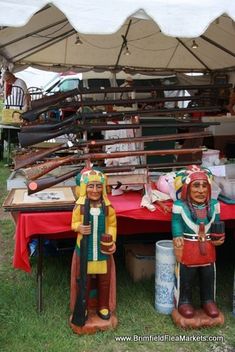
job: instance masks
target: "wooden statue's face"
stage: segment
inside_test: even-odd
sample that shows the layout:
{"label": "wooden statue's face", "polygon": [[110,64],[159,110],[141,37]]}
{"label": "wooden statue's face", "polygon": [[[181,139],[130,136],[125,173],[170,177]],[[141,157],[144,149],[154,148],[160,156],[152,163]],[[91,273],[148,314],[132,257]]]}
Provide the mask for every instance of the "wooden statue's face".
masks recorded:
{"label": "wooden statue's face", "polygon": [[207,201],[209,189],[209,185],[207,181],[205,180],[196,180],[191,182],[189,190],[189,195],[192,202],[192,203],[201,204],[205,203]]}
{"label": "wooden statue's face", "polygon": [[103,187],[102,183],[101,183],[97,181],[92,181],[94,182],[89,182],[87,185],[87,196],[90,200],[97,201],[102,198]]}

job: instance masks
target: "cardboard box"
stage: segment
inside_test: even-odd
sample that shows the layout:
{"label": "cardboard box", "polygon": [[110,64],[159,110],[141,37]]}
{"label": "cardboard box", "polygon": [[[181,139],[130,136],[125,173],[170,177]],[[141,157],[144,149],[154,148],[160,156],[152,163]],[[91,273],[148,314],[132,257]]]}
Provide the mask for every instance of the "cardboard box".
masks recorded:
{"label": "cardboard box", "polygon": [[5,124],[16,125],[20,125],[22,122],[21,118],[20,120],[21,114],[23,111],[22,110],[18,110],[13,108],[8,108],[10,109],[3,109],[2,112],[2,123]]}
{"label": "cardboard box", "polygon": [[152,277],[155,273],[155,244],[129,244],[125,246],[125,258],[126,268],[134,282],[136,282],[144,279],[148,279]]}
{"label": "cardboard box", "polygon": [[227,164],[225,165],[224,166],[224,174],[218,175],[221,176],[225,176],[223,177],[219,177],[215,176],[214,179],[214,180],[219,188],[220,192],[220,195],[224,196],[230,199],[231,200],[235,201],[235,164]]}

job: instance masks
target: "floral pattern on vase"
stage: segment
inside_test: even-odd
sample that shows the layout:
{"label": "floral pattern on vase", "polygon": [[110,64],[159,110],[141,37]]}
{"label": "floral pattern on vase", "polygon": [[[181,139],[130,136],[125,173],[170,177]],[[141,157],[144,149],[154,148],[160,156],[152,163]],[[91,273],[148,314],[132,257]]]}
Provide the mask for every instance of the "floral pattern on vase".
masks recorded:
{"label": "floral pattern on vase", "polygon": [[155,307],[157,311],[163,314],[171,314],[174,307],[174,279],[175,261],[175,257],[173,251],[173,244],[171,240],[165,240],[156,242],[156,264],[155,287]]}

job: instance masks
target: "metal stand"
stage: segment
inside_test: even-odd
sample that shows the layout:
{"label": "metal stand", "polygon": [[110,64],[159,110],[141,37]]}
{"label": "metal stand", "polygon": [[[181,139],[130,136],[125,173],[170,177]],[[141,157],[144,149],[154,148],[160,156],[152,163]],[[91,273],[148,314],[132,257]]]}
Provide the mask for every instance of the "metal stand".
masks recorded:
{"label": "metal stand", "polygon": [[[20,127],[13,126],[9,125],[0,124],[0,130],[1,128],[0,135],[0,160],[2,160],[6,159],[6,162],[8,166],[11,162],[11,143],[12,143],[16,144],[15,139],[15,135],[20,129]],[[6,140],[7,146],[6,150],[4,150],[4,140],[5,142]]]}
{"label": "metal stand", "polygon": [[37,307],[38,313],[41,313],[42,311],[42,278],[43,260],[43,238],[40,236],[38,236],[38,252],[37,271]]}
{"label": "metal stand", "polygon": [[7,165],[11,164],[10,163],[10,159],[11,147],[11,131],[12,130],[8,129],[7,134]]}
{"label": "metal stand", "polygon": [[234,277],[233,292],[233,311],[232,312],[235,317],[235,267],[234,269]]}

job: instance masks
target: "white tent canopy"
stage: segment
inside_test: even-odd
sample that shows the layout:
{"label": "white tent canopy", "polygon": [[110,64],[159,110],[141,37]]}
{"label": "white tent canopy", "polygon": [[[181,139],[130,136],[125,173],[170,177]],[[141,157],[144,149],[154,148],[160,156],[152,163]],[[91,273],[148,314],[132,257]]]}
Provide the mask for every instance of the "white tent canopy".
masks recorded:
{"label": "white tent canopy", "polygon": [[[235,3],[230,0],[205,0],[201,3],[197,0],[90,0],[55,0],[50,4],[44,0],[26,0],[22,3],[15,0],[0,0],[1,11],[0,18],[0,57],[3,66],[19,70],[28,66],[55,71],[64,71],[68,69],[79,72],[93,69],[98,70],[118,70],[146,72],[194,71],[235,70]],[[78,35],[82,42],[81,46],[75,44]],[[192,48],[193,40],[195,40],[197,48]],[[125,55],[127,47],[131,55]]]}

